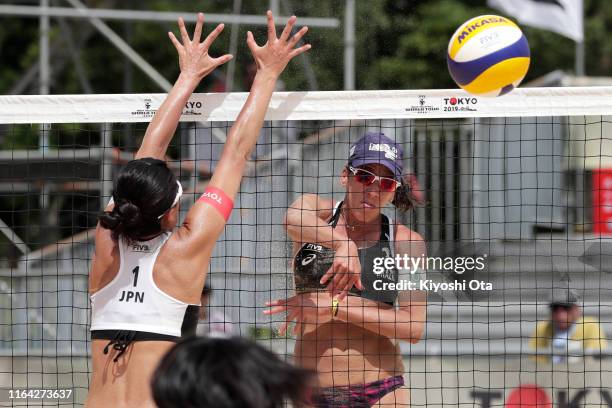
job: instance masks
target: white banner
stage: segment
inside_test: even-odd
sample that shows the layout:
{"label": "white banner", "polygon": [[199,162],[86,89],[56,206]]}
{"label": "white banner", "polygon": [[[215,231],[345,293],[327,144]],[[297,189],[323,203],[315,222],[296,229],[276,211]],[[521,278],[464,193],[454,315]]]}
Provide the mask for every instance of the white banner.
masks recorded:
{"label": "white banner", "polygon": [[[490,98],[473,96],[461,90],[426,90],[354,91],[320,92],[283,92],[274,94],[266,115],[266,120],[337,120],[360,119],[404,119],[490,117],[510,117],[612,115],[612,87],[557,87],[553,88],[522,88],[502,97]],[[149,122],[167,94],[119,94],[115,95],[64,95],[0,96],[0,123],[110,123]],[[247,93],[211,94],[193,94],[185,107],[180,121],[190,122],[234,121],[246,100]]]}
{"label": "white banner", "polygon": [[515,17],[520,23],[552,31],[572,39],[577,42],[582,42],[584,37],[583,28],[583,0],[488,0],[489,6],[503,11],[509,15]]}

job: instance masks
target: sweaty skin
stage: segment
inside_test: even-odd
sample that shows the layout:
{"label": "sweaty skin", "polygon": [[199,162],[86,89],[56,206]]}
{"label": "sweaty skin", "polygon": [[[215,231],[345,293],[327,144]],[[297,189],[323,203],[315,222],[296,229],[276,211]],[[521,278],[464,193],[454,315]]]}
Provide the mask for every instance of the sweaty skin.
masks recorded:
{"label": "sweaty skin", "polygon": [[[268,302],[269,309],[264,314],[287,313],[286,322],[280,329],[283,333],[291,321],[296,321],[293,331],[297,338],[294,353],[297,365],[317,371],[320,387],[336,387],[364,384],[403,374],[405,369],[400,352],[399,341],[417,343],[423,334],[425,319],[425,295],[422,291],[400,292],[397,307],[350,295],[340,302],[338,314],[332,318],[331,309],[332,296],[331,291],[300,294],[290,298]],[[356,182],[344,169],[340,181],[347,189],[342,214],[335,229],[328,225],[335,202],[310,194],[298,198],[287,211],[285,222],[288,234],[293,240],[293,259],[304,243],[315,243],[336,249],[333,270],[342,271],[349,276],[352,270],[360,270],[359,259],[355,259],[357,249],[370,247],[380,240],[381,229],[380,216],[381,208],[393,200],[393,193],[379,191],[376,183],[366,187]],[[394,243],[397,255],[420,256],[425,253],[425,246],[422,238],[415,232],[396,222]],[[375,406],[409,406],[409,388],[405,386],[385,395]],[[378,164],[369,166],[369,170],[381,176],[392,177],[389,170]],[[340,253],[340,248],[346,247],[350,248]],[[347,225],[357,226],[350,229]]]}
{"label": "sweaty skin", "polygon": [[[306,26],[290,37],[296,16],[290,18],[280,38],[276,38],[273,14],[268,10],[268,37],[266,45],[258,46],[250,32],[247,36],[247,44],[257,64],[257,73],[245,105],[229,132],[221,157],[209,185],[223,190],[232,201],[238,190],[248,158],[259,136],[266,111],[278,78],[292,58],[310,49],[310,45],[295,47],[307,30]],[[199,304],[211,255],[217,240],[227,222],[217,209],[205,202],[199,201],[190,208],[182,225],[176,229],[179,211],[178,205],[166,213],[161,220],[162,231],[174,231],[160,252],[153,268],[153,280],[159,289],[175,299],[190,304]],[[112,362],[119,352],[113,349],[107,354],[102,353],[109,340],[94,340],[92,346],[92,376],[86,406],[93,408],[155,407],[150,388],[151,376],[160,360],[175,343],[168,341],[136,341],[131,343],[117,362]],[[183,20],[179,19],[181,43],[170,33],[170,38],[178,52],[181,71],[179,78],[151,122],[135,159],[150,157],[164,160],[167,148],[177,127],[183,108],[201,80],[218,66],[232,58],[228,55],[217,58],[210,57],[208,50],[223,28],[221,24],[201,43],[200,39],[204,16],[200,13],[192,41],[187,33]],[[120,266],[119,248],[110,231],[98,225],[96,232],[96,244],[89,283],[89,290],[92,295],[103,288],[117,276]],[[105,209],[111,211],[112,204]]]}

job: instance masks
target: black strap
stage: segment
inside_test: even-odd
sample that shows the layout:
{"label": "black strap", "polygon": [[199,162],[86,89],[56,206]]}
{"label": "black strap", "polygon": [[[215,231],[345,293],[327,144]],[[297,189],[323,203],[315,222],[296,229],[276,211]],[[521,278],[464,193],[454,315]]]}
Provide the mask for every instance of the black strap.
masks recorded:
{"label": "black strap", "polygon": [[119,357],[124,354],[131,343],[135,341],[165,341],[176,342],[180,339],[179,337],[162,334],[136,331],[120,330],[95,330],[91,332],[92,340],[110,340],[104,349],[104,354],[108,354],[111,347],[115,350],[119,351],[118,355],[112,361],[117,362]]}
{"label": "black strap", "polygon": [[338,206],[333,208],[332,218],[330,219],[329,224],[333,228],[335,228],[339,220],[343,203],[343,201],[339,201],[341,202],[337,205]]}
{"label": "black strap", "polygon": [[114,350],[118,350],[119,352],[113,360],[115,363],[124,354],[127,348],[131,343],[134,339],[136,332],[132,331],[118,330],[114,337],[105,347],[103,351],[105,355],[109,353],[109,348],[111,345]]}
{"label": "black strap", "polygon": [[390,224],[389,219],[386,215],[381,213],[381,230],[380,241],[382,241],[391,242],[393,238],[390,235]]}
{"label": "black strap", "polygon": [[200,308],[205,306],[192,305],[188,305],[186,309],[181,330],[181,337],[183,338],[197,335],[196,334],[196,331],[199,319]]}

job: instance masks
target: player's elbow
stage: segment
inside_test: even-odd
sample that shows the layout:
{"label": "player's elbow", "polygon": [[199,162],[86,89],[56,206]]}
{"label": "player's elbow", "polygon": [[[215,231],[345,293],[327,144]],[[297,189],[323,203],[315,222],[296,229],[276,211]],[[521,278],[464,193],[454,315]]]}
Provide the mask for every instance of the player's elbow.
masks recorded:
{"label": "player's elbow", "polygon": [[422,339],[424,332],[425,326],[424,322],[414,321],[402,324],[400,329],[398,332],[397,340],[401,340],[414,344],[418,343]]}
{"label": "player's elbow", "polygon": [[424,333],[425,327],[425,326],[424,322],[413,322],[412,325],[411,330],[411,334],[409,342],[412,344],[415,344],[419,342],[422,338]]}
{"label": "player's elbow", "polygon": [[310,211],[314,212],[317,207],[312,205],[312,201],[317,197],[312,194],[304,194],[294,201],[287,210],[283,221],[283,225],[286,231],[291,232],[292,229],[303,227],[304,216]]}

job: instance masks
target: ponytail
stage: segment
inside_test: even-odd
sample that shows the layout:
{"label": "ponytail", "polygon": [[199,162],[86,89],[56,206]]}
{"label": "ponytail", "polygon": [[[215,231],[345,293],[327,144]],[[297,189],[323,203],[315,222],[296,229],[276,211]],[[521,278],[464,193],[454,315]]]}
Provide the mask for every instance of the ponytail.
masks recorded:
{"label": "ponytail", "polygon": [[401,180],[401,184],[396,190],[392,203],[398,210],[402,212],[406,212],[415,208],[423,204],[423,200],[415,192],[410,182],[411,179],[414,179],[414,176],[408,175],[404,175]]}
{"label": "ponytail", "polygon": [[111,230],[114,239],[116,239],[121,235],[125,237],[130,241],[137,241],[143,238],[158,234],[161,230],[161,225],[160,220],[156,217],[148,217],[141,212],[140,208],[128,201],[120,199],[116,199],[114,208],[110,211],[106,211],[100,214],[98,218],[102,227]]}

